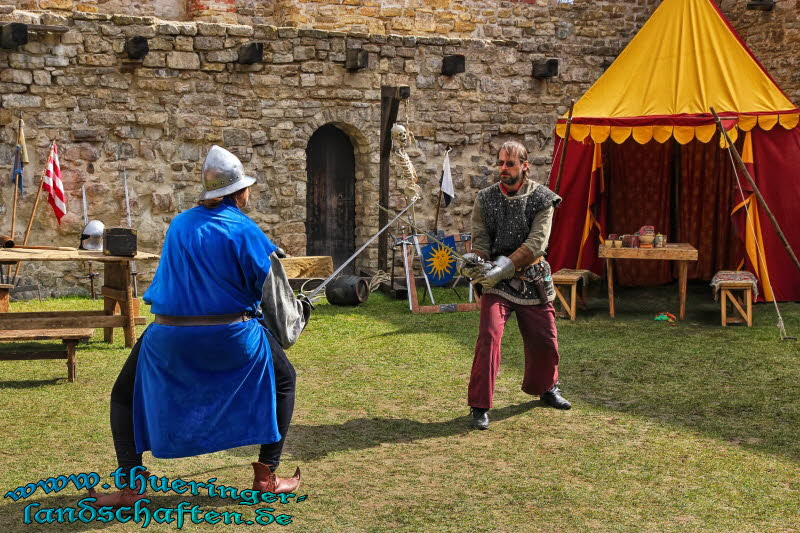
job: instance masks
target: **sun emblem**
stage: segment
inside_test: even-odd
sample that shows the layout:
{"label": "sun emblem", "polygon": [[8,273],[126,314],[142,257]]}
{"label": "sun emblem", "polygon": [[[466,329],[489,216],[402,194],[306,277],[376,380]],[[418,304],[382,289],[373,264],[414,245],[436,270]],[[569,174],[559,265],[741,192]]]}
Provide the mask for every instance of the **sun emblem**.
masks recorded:
{"label": "sun emblem", "polygon": [[429,258],[427,258],[428,268],[432,275],[439,279],[443,278],[450,273],[451,268],[454,267],[455,260],[449,249],[442,245],[438,245],[433,248]]}

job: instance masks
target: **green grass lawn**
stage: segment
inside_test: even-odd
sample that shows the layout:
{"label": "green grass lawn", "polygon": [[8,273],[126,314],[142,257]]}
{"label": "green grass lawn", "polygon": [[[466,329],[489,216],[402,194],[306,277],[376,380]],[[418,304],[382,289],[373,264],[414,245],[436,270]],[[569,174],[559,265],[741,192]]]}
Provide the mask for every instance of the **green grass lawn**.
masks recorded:
{"label": "green grass lawn", "polygon": [[[676,286],[618,291],[617,319],[609,319],[603,291],[595,295],[575,323],[559,319],[562,389],[574,408],[566,413],[550,409],[520,391],[523,363],[520,337],[514,319],[509,323],[489,431],[470,430],[465,394],[478,322],[477,312],[412,316],[406,303],[374,292],[367,303],[353,309],[321,304],[300,341],[288,353],[298,372],[297,406],[280,475],[302,467],[304,502],[272,506],[291,517],[293,531],[564,531],[800,531],[800,343],[779,340],[773,304],[754,306],[754,327],[719,327],[719,309],[706,285],[690,286],[687,319],[674,326],[652,320],[658,311],[676,312]],[[3,491],[55,475],[95,471],[106,477],[116,466],[108,421],[110,390],[127,353],[118,330],[114,345],[105,344],[100,329],[88,345],[78,346],[78,382],[67,383],[64,361],[0,361],[0,487]],[[257,445],[191,458],[158,461],[145,453],[145,464],[157,475],[250,488]],[[70,487],[56,494],[37,494],[25,500],[0,502],[0,531],[133,531],[141,528],[134,523],[23,525],[24,506],[36,501],[44,508],[73,506],[85,494]],[[239,512],[251,520],[255,508],[220,499],[151,493],[152,507],[172,507],[187,499],[206,510]],[[75,299],[12,303],[12,311],[101,308],[101,303]],[[789,335],[800,335],[800,304],[780,304]],[[251,531],[253,525],[185,525],[189,531]],[[146,530],[171,531],[176,525],[151,524]],[[440,302],[455,301],[450,292],[438,291]]]}

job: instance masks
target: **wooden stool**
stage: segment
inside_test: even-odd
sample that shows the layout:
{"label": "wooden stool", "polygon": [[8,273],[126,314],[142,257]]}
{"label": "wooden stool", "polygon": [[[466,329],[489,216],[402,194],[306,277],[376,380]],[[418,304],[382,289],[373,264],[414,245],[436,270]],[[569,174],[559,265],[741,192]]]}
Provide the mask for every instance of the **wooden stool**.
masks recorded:
{"label": "wooden stool", "polygon": [[94,330],[89,328],[76,328],[72,329],[32,330],[0,330],[0,341],[12,342],[61,339],[64,345],[62,349],[55,349],[51,346],[36,346],[34,350],[26,350],[0,351],[0,361],[5,360],[57,359],[67,359],[67,365],[68,381],[73,383],[76,379],[76,346],[78,342],[85,341],[92,337]]}
{"label": "wooden stool", "polygon": [[[719,285],[721,296],[721,318],[722,326],[725,327],[729,324],[738,323],[746,323],[747,327],[752,327],[752,283],[740,281],[721,281]],[[733,308],[737,311],[740,316],[728,316],[727,307],[727,300],[729,300]]]}
{"label": "wooden stool", "polygon": [[[589,272],[588,270],[582,270],[562,269],[552,275],[552,278],[556,294],[564,309],[564,311],[558,313],[558,316],[567,317],[574,321],[576,318],[576,305],[580,298],[581,307],[585,309],[585,303],[588,283],[584,282],[582,287],[580,296],[577,295],[577,285],[580,280],[586,277]],[[569,300],[565,299],[566,288],[569,288],[570,296]]]}
{"label": "wooden stool", "polygon": [[0,284],[0,312],[9,312],[10,291],[14,286],[13,284]]}

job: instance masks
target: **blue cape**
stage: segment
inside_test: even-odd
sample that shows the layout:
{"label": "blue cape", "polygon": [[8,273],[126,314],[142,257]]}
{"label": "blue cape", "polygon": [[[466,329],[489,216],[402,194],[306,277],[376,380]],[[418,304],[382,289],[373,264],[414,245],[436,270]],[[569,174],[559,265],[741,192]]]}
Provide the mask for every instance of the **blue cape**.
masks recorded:
{"label": "blue cape", "polygon": [[[199,326],[172,326],[152,324],[145,331],[141,341],[134,392],[134,429],[137,451],[151,450],[156,458],[186,457],[245,445],[271,443],[280,440],[275,411],[275,385],[271,354],[266,331],[256,319],[227,325]],[[270,265],[269,256],[276,248],[258,227],[228,199],[214,209],[199,206],[182,213],[170,223],[156,274],[143,299],[155,314],[182,316],[218,315],[257,310]]]}

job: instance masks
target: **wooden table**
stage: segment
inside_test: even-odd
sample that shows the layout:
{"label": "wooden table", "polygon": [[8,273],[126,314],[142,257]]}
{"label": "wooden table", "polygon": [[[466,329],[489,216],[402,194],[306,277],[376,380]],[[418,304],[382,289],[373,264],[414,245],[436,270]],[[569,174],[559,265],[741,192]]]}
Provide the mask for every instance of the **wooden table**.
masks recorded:
{"label": "wooden table", "polygon": [[698,251],[688,243],[670,243],[662,248],[609,248],[604,245],[599,245],[599,257],[606,259],[608,285],[609,311],[611,317],[615,316],[613,284],[613,259],[635,259],[676,261],[678,265],[679,295],[680,304],[679,311],[679,319],[685,319],[685,313],[687,270],[689,261],[698,261]]}
{"label": "wooden table", "polygon": [[[35,330],[89,328],[104,328],[104,341],[113,342],[113,328],[123,328],[126,347],[133,347],[135,340],[135,325],[145,324],[145,319],[137,315],[137,302],[133,296],[130,267],[130,260],[142,261],[159,259],[158,255],[140,252],[134,257],[106,256],[102,252],[81,250],[52,250],[7,248],[0,250],[0,262],[37,261],[90,261],[104,264],[103,280],[104,284],[101,291],[104,301],[104,309],[96,311],[56,311],[0,313],[0,330]],[[114,315],[118,304],[120,308],[120,315]]]}

